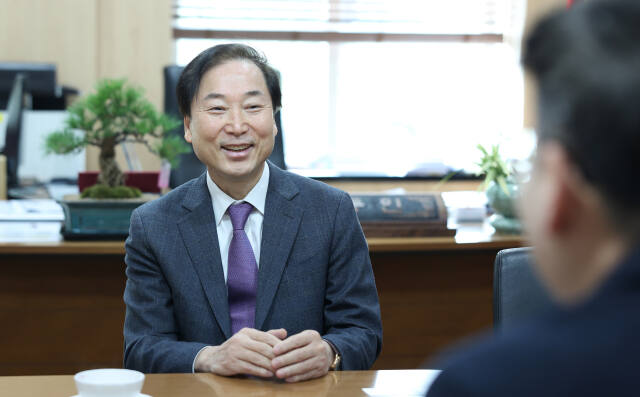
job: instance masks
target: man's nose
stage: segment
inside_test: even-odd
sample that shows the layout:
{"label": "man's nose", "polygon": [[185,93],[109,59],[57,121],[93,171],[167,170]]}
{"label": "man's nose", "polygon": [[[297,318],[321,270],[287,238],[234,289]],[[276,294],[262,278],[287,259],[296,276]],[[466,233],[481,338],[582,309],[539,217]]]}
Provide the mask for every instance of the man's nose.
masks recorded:
{"label": "man's nose", "polygon": [[229,110],[227,114],[227,118],[225,126],[225,132],[232,134],[242,134],[248,131],[248,125],[246,119],[243,109],[234,108]]}

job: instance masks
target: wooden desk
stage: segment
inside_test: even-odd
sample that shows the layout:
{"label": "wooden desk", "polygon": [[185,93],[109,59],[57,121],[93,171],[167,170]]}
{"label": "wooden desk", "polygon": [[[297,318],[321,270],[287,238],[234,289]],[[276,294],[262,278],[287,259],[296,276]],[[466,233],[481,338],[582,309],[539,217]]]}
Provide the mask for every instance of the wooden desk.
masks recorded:
{"label": "wooden desk", "polygon": [[[120,367],[122,363],[122,330],[125,309],[122,299],[125,283],[124,242],[67,242],[59,240],[51,242],[15,243],[0,243],[0,340],[0,375],[34,375],[74,373],[84,369],[100,367]],[[493,263],[497,250],[523,245],[519,236],[496,236],[488,225],[467,225],[460,228],[454,238],[372,238],[368,240],[380,300],[384,332],[383,351],[373,369],[400,369],[417,368],[445,346],[477,331],[490,327],[492,323],[492,295]]]}
{"label": "wooden desk", "polygon": [[[227,378],[209,374],[156,374],[146,375],[142,392],[153,397],[168,397],[187,396],[191,397],[208,396],[286,396],[304,397],[337,396],[367,396],[362,388],[373,389],[376,396],[388,395],[397,396],[420,396],[424,394],[438,372],[429,370],[405,370],[403,371],[357,371],[331,372],[324,377],[304,382],[289,384],[276,381],[251,378]],[[62,375],[58,376],[32,376],[0,377],[0,395],[16,397],[46,396],[53,397],[69,397],[77,393],[72,375]]]}
{"label": "wooden desk", "polygon": [[[367,238],[370,253],[386,252],[429,251],[447,251],[501,249],[522,245],[522,237],[518,235],[503,235],[495,234],[493,228],[486,223],[470,223],[459,225],[450,225],[457,228],[456,236],[452,237],[416,237],[394,238]],[[96,255],[125,255],[124,241],[64,241],[60,235],[56,234],[55,236],[47,236],[40,241],[12,242],[3,242],[0,238],[0,254],[62,254],[79,255],[83,254]],[[0,222],[0,227],[10,227],[11,222]]]}

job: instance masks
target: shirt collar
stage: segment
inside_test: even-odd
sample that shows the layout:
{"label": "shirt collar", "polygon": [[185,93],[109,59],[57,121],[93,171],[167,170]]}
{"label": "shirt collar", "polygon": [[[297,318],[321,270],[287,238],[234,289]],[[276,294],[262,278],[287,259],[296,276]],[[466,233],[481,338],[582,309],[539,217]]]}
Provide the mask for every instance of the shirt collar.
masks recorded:
{"label": "shirt collar", "polygon": [[207,186],[212,200],[216,224],[219,225],[225,213],[230,205],[244,201],[249,203],[264,216],[265,205],[270,173],[268,164],[265,162],[262,175],[256,184],[247,195],[246,197],[240,200],[235,200],[220,189],[212,179],[207,169]]}

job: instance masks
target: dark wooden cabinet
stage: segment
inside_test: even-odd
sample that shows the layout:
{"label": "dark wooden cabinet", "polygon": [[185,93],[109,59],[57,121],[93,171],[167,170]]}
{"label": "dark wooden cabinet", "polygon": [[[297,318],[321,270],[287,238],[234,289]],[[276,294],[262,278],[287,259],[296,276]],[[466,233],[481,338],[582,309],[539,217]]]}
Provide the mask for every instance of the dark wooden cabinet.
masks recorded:
{"label": "dark wooden cabinet", "polygon": [[[69,374],[89,368],[122,366],[122,331],[125,309],[122,298],[126,281],[123,242],[61,242],[50,243],[0,243],[0,371],[0,375]],[[460,229],[456,237],[420,238],[372,238],[368,241],[380,299],[384,332],[383,351],[373,369],[405,369],[418,367],[445,346],[475,332],[490,327],[492,319],[491,297],[492,293],[493,261],[498,250],[522,245],[519,237],[498,237],[485,233],[467,235]]]}

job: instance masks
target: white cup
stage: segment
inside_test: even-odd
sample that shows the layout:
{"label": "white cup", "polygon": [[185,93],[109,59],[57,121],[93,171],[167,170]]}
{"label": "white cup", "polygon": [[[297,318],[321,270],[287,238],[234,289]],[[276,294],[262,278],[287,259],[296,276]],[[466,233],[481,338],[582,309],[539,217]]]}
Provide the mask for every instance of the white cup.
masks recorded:
{"label": "white cup", "polygon": [[145,375],[139,371],[124,369],[96,369],[79,372],[74,377],[79,397],[137,397],[140,393],[144,381]]}

